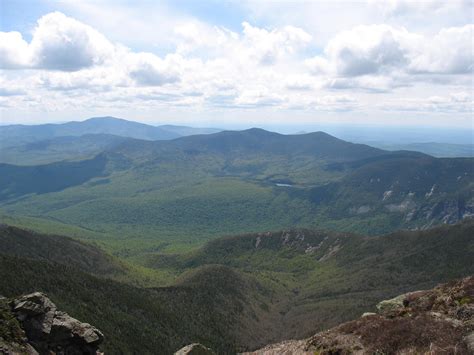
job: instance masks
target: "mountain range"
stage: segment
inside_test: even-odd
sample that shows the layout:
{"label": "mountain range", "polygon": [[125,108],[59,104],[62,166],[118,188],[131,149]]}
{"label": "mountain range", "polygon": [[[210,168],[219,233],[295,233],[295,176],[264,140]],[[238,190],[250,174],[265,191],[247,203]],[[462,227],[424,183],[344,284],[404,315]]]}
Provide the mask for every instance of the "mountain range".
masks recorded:
{"label": "mountain range", "polygon": [[1,127],[0,200],[0,296],[0,328],[0,350],[12,323],[11,304],[41,292],[70,316],[98,327],[106,336],[99,348],[107,353],[171,354],[186,345],[198,342],[222,354],[254,350],[288,339],[301,339],[338,324],[355,319],[382,300],[405,292],[432,287],[438,283],[473,274],[474,245],[474,158],[437,158],[417,151],[392,151],[345,141],[323,132],[286,135],[255,128],[239,131],[219,131],[170,126],[149,126],[112,118],[98,118],[85,121],[54,125]]}
{"label": "mountain range", "polygon": [[[341,140],[322,132],[294,135],[284,135],[254,128],[242,131],[229,131],[155,141],[95,134],[76,137],[57,137],[40,148],[50,156],[52,151],[61,151],[63,160],[33,165],[0,164],[0,215],[23,219],[23,223],[41,224],[43,231],[73,235],[78,233],[101,243],[109,250],[139,258],[140,253],[158,249],[193,248],[214,237],[263,230],[273,230],[297,226],[374,234],[386,233],[402,228],[423,228],[442,223],[454,223],[474,214],[473,185],[473,158],[435,158],[425,154],[407,151],[391,152],[361,144],[355,144]],[[34,150],[28,154],[33,161],[37,156]]]}

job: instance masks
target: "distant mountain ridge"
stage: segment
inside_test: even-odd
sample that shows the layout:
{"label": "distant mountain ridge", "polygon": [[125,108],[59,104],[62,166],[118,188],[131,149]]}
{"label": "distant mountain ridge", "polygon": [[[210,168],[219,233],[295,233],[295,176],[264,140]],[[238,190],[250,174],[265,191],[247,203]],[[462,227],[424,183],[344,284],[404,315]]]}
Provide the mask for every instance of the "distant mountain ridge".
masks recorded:
{"label": "distant mountain ridge", "polygon": [[80,136],[88,134],[106,134],[148,140],[165,140],[172,139],[192,134],[214,133],[219,131],[218,129],[206,128],[197,128],[171,125],[155,126],[113,117],[108,116],[104,117],[95,117],[82,121],[73,121],[65,123],[57,124],[23,125],[14,125],[0,126],[0,136],[1,146],[5,147],[18,144],[20,142],[25,143],[49,139],[64,136]]}
{"label": "distant mountain ridge", "polygon": [[390,150],[405,150],[416,151],[431,155],[437,157],[474,157],[474,143],[468,144],[461,144],[443,143],[435,142],[413,143],[398,144],[392,143],[388,143],[373,141],[375,142],[367,142],[365,143],[381,149]]}

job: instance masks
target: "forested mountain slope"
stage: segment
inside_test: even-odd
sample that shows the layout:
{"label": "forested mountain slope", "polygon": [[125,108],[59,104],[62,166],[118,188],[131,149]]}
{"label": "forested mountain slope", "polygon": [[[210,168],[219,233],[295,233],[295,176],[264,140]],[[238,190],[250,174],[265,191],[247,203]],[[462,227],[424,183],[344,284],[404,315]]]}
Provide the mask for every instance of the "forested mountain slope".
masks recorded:
{"label": "forested mountain slope", "polygon": [[[168,287],[143,288],[92,275],[82,267],[84,261],[77,255],[69,264],[57,254],[61,248],[65,254],[79,252],[83,255],[93,252],[95,260],[110,260],[87,247],[58,236],[27,235],[31,232],[3,226],[0,233],[8,248],[0,250],[0,294],[11,297],[34,291],[44,291],[58,306],[74,317],[93,324],[106,334],[103,349],[107,352],[171,353],[187,344],[199,342],[222,353],[256,349],[269,343],[291,338],[303,338],[317,331],[358,317],[362,312],[372,309],[379,300],[392,297],[403,292],[432,287],[437,283],[472,274],[474,253],[474,223],[467,221],[461,224],[413,232],[397,232],[390,235],[371,237],[350,234],[297,229],[278,232],[259,233],[216,239],[195,252],[175,255],[150,253],[144,262],[158,272],[172,269],[179,277]],[[51,254],[34,245],[43,238],[46,245],[57,243],[57,248],[51,248]]]}

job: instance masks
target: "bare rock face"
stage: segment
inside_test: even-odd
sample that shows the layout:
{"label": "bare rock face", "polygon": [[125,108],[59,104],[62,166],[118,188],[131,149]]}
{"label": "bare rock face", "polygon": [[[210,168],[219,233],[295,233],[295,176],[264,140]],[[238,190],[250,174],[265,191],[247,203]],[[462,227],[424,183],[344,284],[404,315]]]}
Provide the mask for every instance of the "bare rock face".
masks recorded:
{"label": "bare rock face", "polygon": [[[4,315],[2,320],[16,321],[19,326],[18,332],[20,341],[17,341],[17,345],[24,348],[20,353],[35,354],[79,355],[88,354],[98,354],[98,346],[103,340],[103,334],[94,327],[87,323],[83,323],[74,318],[70,317],[67,313],[58,311],[56,305],[45,295],[39,292],[35,292],[15,299],[9,302],[11,317]],[[11,345],[4,339],[5,348]],[[7,336],[0,334],[0,339]]]}
{"label": "bare rock face", "polygon": [[441,285],[431,290],[411,292],[377,304],[378,313],[368,313],[359,319],[345,323],[326,331],[317,334],[307,340],[290,341],[268,346],[251,354],[265,355],[288,354],[315,354],[326,355],[337,354],[341,355],[350,354],[360,355],[377,354],[474,354],[474,275],[461,280]]}
{"label": "bare rock face", "polygon": [[210,349],[201,344],[197,343],[193,343],[184,347],[176,352],[175,355],[215,355],[215,353]]}

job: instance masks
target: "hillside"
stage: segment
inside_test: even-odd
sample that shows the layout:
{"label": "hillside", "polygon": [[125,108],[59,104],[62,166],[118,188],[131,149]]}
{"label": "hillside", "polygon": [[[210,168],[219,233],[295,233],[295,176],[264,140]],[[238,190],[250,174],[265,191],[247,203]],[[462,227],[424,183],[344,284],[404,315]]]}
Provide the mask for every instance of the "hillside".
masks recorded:
{"label": "hillside", "polygon": [[98,248],[88,244],[66,237],[42,234],[32,231],[6,225],[0,225],[0,244],[2,247],[1,254],[13,257],[44,261],[51,261],[58,264],[71,266],[78,270],[104,277],[117,277],[127,272],[124,266]]}
{"label": "hillside", "polygon": [[106,171],[107,158],[103,155],[98,155],[93,158],[74,162],[60,162],[42,165],[32,166],[21,166],[6,164],[0,164],[0,184],[3,188],[0,192],[0,199],[10,199],[30,194],[44,194],[50,192],[63,190],[69,187],[82,184],[95,177],[106,175]]}
{"label": "hillside", "polygon": [[438,227],[424,231],[403,231],[376,237],[369,237],[351,234],[305,230],[293,230],[271,233],[262,233],[219,239],[209,242],[198,252],[189,256],[172,259],[168,256],[161,259],[159,255],[149,257],[146,265],[158,267],[192,268],[209,263],[221,264],[258,275],[262,281],[272,284],[272,289],[280,290],[274,296],[274,303],[268,306],[281,316],[274,326],[274,336],[284,339],[309,335],[308,330],[324,329],[355,317],[376,304],[381,299],[394,296],[399,293],[414,289],[432,287],[436,283],[471,274],[473,269],[474,245],[474,221],[468,221],[459,225]]}
{"label": "hillside", "polygon": [[427,156],[400,154],[394,154],[389,158],[378,158],[356,163],[353,170],[338,182],[315,188],[310,193],[313,202],[326,206],[326,217],[330,219],[340,219],[351,216],[361,218],[373,217],[388,213],[398,218],[398,223],[411,228],[424,228],[441,223],[452,223],[474,215],[474,180],[473,159],[467,158],[434,158]]}
{"label": "hillside", "polygon": [[23,165],[42,165],[65,160],[77,160],[90,158],[98,154],[107,149],[113,148],[127,140],[131,140],[131,138],[116,136],[108,134],[86,134],[81,136],[63,136],[14,145],[9,147],[1,147],[0,163]]}
{"label": "hillside", "polygon": [[[142,288],[95,276],[79,270],[75,258],[71,264],[60,264],[59,246],[67,253],[76,249],[66,245],[70,240],[58,241],[58,247],[49,254],[31,244],[31,251],[12,257],[0,250],[0,293],[10,298],[35,291],[45,292],[58,307],[76,318],[94,325],[104,333],[105,338],[102,349],[108,352],[172,353],[185,345],[198,342],[220,353],[231,353],[259,348],[265,345],[286,339],[307,337],[318,331],[356,318],[376,305],[379,300],[389,298],[404,292],[428,288],[438,283],[473,273],[474,241],[474,223],[466,222],[461,224],[414,232],[399,232],[386,236],[373,237],[320,231],[300,230],[254,234],[216,239],[196,252],[171,256],[157,253],[150,254],[144,262],[158,271],[173,269],[180,276],[168,287]],[[10,244],[24,233],[15,229],[4,227],[16,234],[10,238]],[[45,245],[54,242],[45,236]]]}
{"label": "hillside", "polygon": [[232,353],[239,349],[245,349],[244,345],[249,339],[249,333],[256,323],[249,298],[253,291],[246,289],[246,280],[234,272],[223,268],[208,268],[206,273],[212,281],[219,275],[220,283],[206,282],[196,284],[191,278],[191,286],[184,284],[174,287],[151,289],[139,288],[116,282],[97,278],[68,266],[25,259],[13,258],[0,255],[0,266],[3,275],[0,281],[0,289],[3,296],[12,297],[38,290],[45,292],[58,307],[74,317],[95,325],[105,334],[105,340],[101,347],[106,353],[170,354],[194,340],[209,345],[221,353]]}

